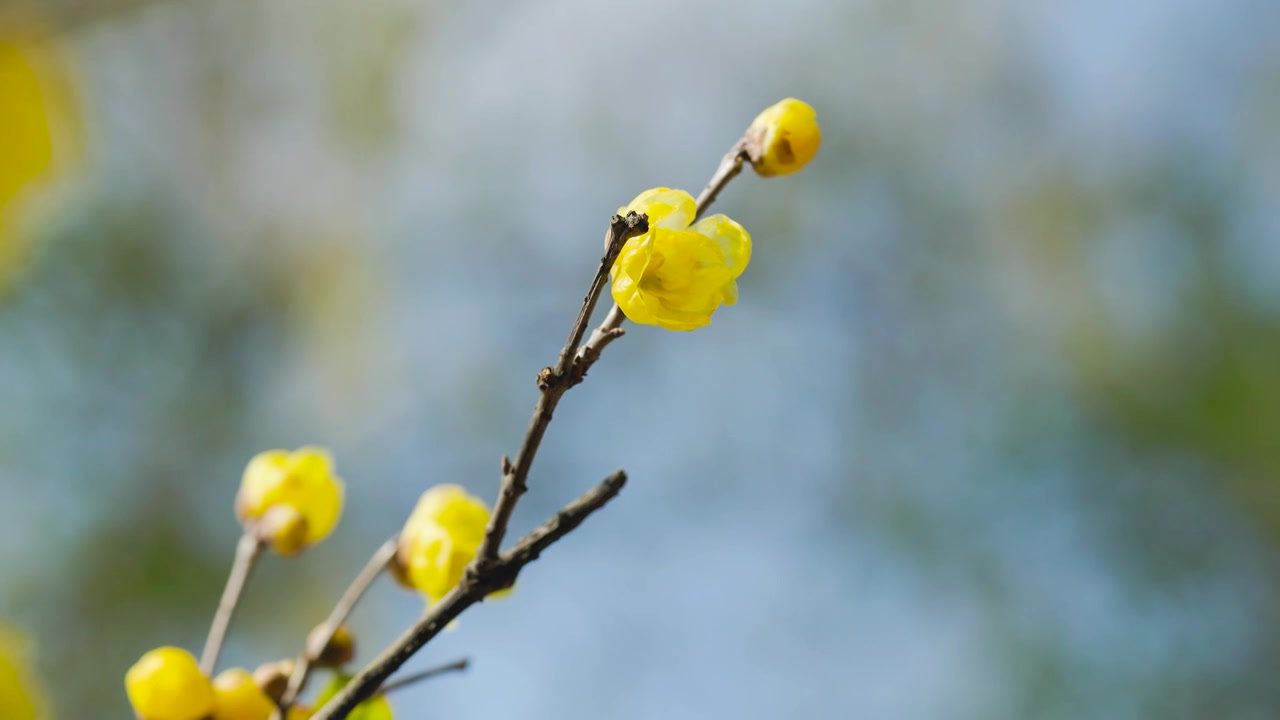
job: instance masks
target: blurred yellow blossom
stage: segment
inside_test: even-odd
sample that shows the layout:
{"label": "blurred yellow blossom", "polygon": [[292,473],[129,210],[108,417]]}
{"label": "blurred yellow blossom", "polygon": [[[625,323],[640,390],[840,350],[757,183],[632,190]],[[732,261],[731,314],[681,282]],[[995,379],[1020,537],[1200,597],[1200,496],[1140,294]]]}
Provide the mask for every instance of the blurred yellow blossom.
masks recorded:
{"label": "blurred yellow blossom", "polygon": [[289,554],[321,540],[333,530],[341,514],[344,494],[344,483],[333,471],[331,458],[327,451],[313,447],[305,447],[293,452],[274,450],[261,453],[252,459],[245,470],[236,503],[237,514],[243,523],[262,522],[265,539],[282,552]]}
{"label": "blurred yellow blossom", "polygon": [[467,565],[473,560],[484,535],[491,514],[486,505],[457,485],[438,485],[424,493],[415,507],[400,534],[397,556],[402,582],[426,595],[430,602],[438,601],[460,582]]}
{"label": "blurred yellow blossom", "polygon": [[144,720],[199,720],[209,715],[214,707],[214,692],[212,683],[200,670],[194,657],[187,651],[173,647],[162,647],[148,652],[128,670],[125,680],[127,694],[136,713]]}
{"label": "blurred yellow blossom", "polygon": [[821,142],[821,131],[816,121],[816,112],[809,104],[794,98],[787,98],[764,110],[752,123],[747,132],[747,150],[754,168],[762,176],[784,175],[800,170],[814,158]]}
{"label": "blurred yellow blossom", "polygon": [[751,237],[741,225],[721,214],[706,217],[690,225],[696,213],[696,202],[686,191],[659,187],[643,192],[618,212],[622,215],[632,211],[648,215],[650,231],[627,241],[613,267],[612,296],[629,320],[641,324],[656,325],[669,330],[687,331],[709,324],[712,314],[723,304],[733,305],[737,299],[736,279],[748,265],[751,253]]}
{"label": "blurred yellow blossom", "polygon": [[34,720],[44,716],[34,681],[27,667],[25,642],[20,636],[0,625],[0,718],[7,720]]}
{"label": "blurred yellow blossom", "polygon": [[213,720],[269,720],[277,705],[255,684],[253,676],[246,669],[234,668],[223,671],[213,680],[214,702]]}
{"label": "blurred yellow blossom", "polygon": [[7,278],[21,259],[25,249],[18,235],[19,213],[26,191],[49,179],[57,168],[57,161],[68,155],[71,106],[65,78],[52,47],[32,38],[0,37],[0,286],[4,285]]}
{"label": "blurred yellow blossom", "polygon": [[[355,655],[355,636],[347,625],[340,625],[331,633],[327,632],[328,628],[327,624],[321,624],[313,629],[308,635],[306,645],[310,652],[316,652],[314,662],[319,667],[339,668],[351,662]],[[323,641],[323,645],[317,652],[314,648]]]}

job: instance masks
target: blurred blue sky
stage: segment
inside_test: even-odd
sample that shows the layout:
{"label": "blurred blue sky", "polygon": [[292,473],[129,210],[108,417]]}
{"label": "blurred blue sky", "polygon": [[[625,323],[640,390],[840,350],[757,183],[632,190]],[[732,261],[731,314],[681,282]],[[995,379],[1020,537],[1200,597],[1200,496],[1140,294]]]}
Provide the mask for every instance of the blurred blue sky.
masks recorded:
{"label": "blurred blue sky", "polygon": [[[1280,5],[1264,0],[1020,3],[1015,0],[683,3],[476,3],[162,0],[79,14],[74,0],[57,0],[44,20],[75,78],[86,148],[82,170],[39,224],[37,256],[0,312],[0,615],[36,636],[62,717],[127,713],[116,677],[150,646],[200,643],[238,531],[230,509],[242,465],[259,449],[317,443],[332,447],[350,495],[339,532],[298,561],[271,560],[248,598],[227,658],[243,665],[293,654],[370,551],[400,524],[425,486],[454,481],[487,498],[496,492],[498,457],[516,449],[535,398],[534,373],[555,358],[594,267],[609,214],[641,190],[662,184],[697,191],[756,112],[786,95],[816,106],[825,146],[811,167],[790,178],[738,178],[716,206],[751,229],[756,249],[737,304],[691,335],[633,326],[560,406],[514,523],[523,531],[619,466],[633,479],[619,500],[527,570],[513,598],[476,608],[414,661],[422,667],[466,654],[473,669],[398,694],[401,717],[1266,718],[1280,710],[1278,597],[1280,358]],[[366,659],[416,617],[421,601],[387,585],[356,616]]]}

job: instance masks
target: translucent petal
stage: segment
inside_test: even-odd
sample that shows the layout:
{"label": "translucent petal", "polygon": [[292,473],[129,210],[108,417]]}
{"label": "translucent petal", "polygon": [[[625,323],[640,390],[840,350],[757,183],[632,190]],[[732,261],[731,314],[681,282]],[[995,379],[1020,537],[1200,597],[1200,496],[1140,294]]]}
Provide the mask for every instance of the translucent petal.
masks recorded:
{"label": "translucent petal", "polygon": [[660,187],[644,191],[625,207],[619,209],[619,214],[624,215],[630,211],[647,214],[651,228],[665,228],[679,230],[686,229],[692,221],[696,213],[696,202],[690,194],[682,190]]}
{"label": "translucent petal", "polygon": [[736,304],[738,297],[738,290],[736,281],[731,281],[722,288],[723,298],[723,303],[726,305],[732,305]]}
{"label": "translucent petal", "polygon": [[701,219],[690,229],[707,237],[714,241],[723,253],[726,267],[730,269],[735,278],[744,271],[750,260],[752,249],[751,237],[744,227],[723,214],[717,214]]}

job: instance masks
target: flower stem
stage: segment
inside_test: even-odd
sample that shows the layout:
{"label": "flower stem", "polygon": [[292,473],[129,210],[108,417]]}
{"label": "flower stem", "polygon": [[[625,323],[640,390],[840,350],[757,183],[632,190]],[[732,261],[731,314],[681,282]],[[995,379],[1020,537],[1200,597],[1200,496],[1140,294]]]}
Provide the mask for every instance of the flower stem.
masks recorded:
{"label": "flower stem", "polygon": [[396,555],[398,538],[394,535],[380,546],[345,591],[326,620],[309,637],[303,652],[297,659],[287,687],[279,702],[276,717],[283,717],[304,689],[314,662],[320,655],[339,627],[348,617],[373,583],[391,563]]}
{"label": "flower stem", "polygon": [[233,616],[251,572],[264,547],[262,543],[250,529],[246,530],[237,543],[233,564],[210,629],[201,658],[200,669],[207,675],[212,675],[216,667],[217,661]]}
{"label": "flower stem", "polygon": [[742,171],[743,165],[747,158],[745,147],[746,138],[743,138],[723,157],[720,164],[704,189],[697,198],[696,205],[695,220],[701,217],[715,200],[722,189],[735,177]]}

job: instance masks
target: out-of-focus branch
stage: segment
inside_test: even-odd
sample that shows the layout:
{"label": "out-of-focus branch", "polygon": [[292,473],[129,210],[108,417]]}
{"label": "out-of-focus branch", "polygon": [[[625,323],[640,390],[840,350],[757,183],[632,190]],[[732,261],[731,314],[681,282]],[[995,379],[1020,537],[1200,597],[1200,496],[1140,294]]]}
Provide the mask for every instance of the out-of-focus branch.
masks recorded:
{"label": "out-of-focus branch", "polygon": [[423,646],[466,609],[495,591],[511,587],[524,566],[537,559],[544,550],[576,528],[591,514],[602,507],[620,492],[626,481],[626,474],[620,469],[560,511],[522,539],[509,551],[500,553],[496,559],[487,563],[475,563],[457,586],[426,612],[424,616],[378,657],[362,670],[336,695],[312,716],[312,720],[338,720],[345,717],[361,702],[377,693],[385,681]]}
{"label": "out-of-focus branch", "polygon": [[286,689],[281,697],[273,719],[278,720],[285,716],[306,685],[311,669],[337,631],[375,580],[384,572],[396,556],[398,536],[393,536],[378,548],[345,591],[327,619],[309,635],[303,652],[296,661]]}
{"label": "out-of-focus branch", "polygon": [[379,692],[384,695],[389,694],[394,691],[444,674],[465,671],[469,666],[469,660],[465,657],[451,663],[431,668],[394,679],[384,684]]}
{"label": "out-of-focus branch", "polygon": [[250,528],[246,530],[237,543],[233,564],[210,629],[201,657],[200,668],[207,675],[212,675],[233,616],[251,572],[264,547],[263,543]]}

